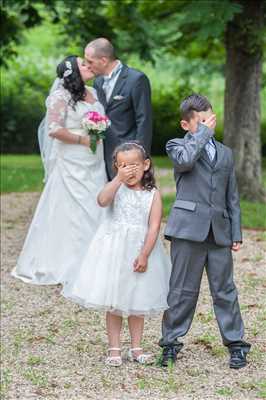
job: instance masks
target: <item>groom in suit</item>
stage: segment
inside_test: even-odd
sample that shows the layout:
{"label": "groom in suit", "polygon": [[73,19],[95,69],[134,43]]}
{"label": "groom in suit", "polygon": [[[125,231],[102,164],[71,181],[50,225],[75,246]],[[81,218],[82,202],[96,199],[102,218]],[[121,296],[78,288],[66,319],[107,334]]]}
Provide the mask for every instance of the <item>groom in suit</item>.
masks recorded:
{"label": "groom in suit", "polygon": [[244,332],[244,325],[241,316],[236,287],[233,280],[233,263],[231,250],[238,251],[242,242],[239,199],[235,174],[232,150],[214,139],[214,131],[216,120],[211,104],[204,96],[193,94],[183,101],[180,108],[181,114],[181,127],[188,132],[183,139],[172,139],[167,143],[166,148],[168,155],[173,162],[176,184],[176,199],[173,205],[165,230],[165,237],[171,240],[171,257],[173,266],[170,282],[170,289],[168,297],[169,309],[165,311],[162,326],[162,338],[159,345],[163,348],[162,365],[167,366],[169,361],[174,362],[177,354],[184,345],[178,340],[185,335],[191,326],[197,302],[203,270],[206,268],[215,314],[223,341],[230,353],[230,367],[237,369],[246,366],[246,356],[251,346],[243,340]]}
{"label": "groom in suit", "polygon": [[115,174],[112,167],[112,155],[116,147],[121,143],[132,140],[136,140],[140,141],[149,153],[151,149],[152,135],[152,121],[151,90],[149,81],[146,75],[139,71],[122,64],[120,60],[116,59],[114,48],[110,42],[104,38],[99,38],[89,43],[85,49],[85,60],[92,71],[96,76],[94,87],[97,92],[99,100],[103,105],[107,115],[111,121],[111,125],[107,132],[104,142],[104,153],[108,178],[111,180]]}

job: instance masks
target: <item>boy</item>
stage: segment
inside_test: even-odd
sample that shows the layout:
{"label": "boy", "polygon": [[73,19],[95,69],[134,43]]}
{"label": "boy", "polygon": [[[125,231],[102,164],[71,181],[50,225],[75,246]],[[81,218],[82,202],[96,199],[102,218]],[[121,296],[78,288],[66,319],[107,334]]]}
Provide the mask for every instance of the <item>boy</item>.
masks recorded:
{"label": "boy", "polygon": [[191,325],[197,302],[203,270],[205,265],[208,278],[215,313],[224,345],[228,347],[230,354],[229,368],[239,369],[246,365],[246,356],[251,346],[243,341],[244,329],[237,296],[237,292],[233,279],[233,266],[231,250],[238,251],[242,242],[240,206],[234,167],[233,157],[231,149],[216,141],[213,136],[216,123],[216,118],[212,111],[212,107],[207,98],[197,94],[193,94],[185,99],[180,105],[181,117],[181,126],[187,133],[183,139],[172,139],[166,145],[166,151],[173,162],[177,190],[176,199],[170,214],[165,231],[165,237],[171,241],[171,256],[173,267],[170,282],[170,289],[168,297],[169,308],[164,314],[162,325],[162,338],[159,344],[163,348],[162,365],[167,366],[169,361],[175,362],[177,354],[184,345],[177,340],[186,334]]}

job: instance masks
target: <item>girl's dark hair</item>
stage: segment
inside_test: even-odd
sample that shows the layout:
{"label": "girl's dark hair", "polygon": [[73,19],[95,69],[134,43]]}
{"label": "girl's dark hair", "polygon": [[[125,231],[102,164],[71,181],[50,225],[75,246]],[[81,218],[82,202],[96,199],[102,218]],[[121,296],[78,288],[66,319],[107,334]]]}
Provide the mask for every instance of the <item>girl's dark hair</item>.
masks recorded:
{"label": "girl's dark hair", "polygon": [[116,147],[116,148],[113,154],[113,167],[114,171],[117,171],[116,163],[117,161],[117,156],[119,152],[123,152],[133,150],[138,150],[141,155],[144,161],[148,159],[150,162],[150,166],[148,170],[144,172],[141,182],[143,189],[150,191],[154,188],[156,188],[156,184],[154,174],[154,169],[150,155],[148,153],[143,146],[139,141],[128,141],[130,142],[123,143]]}
{"label": "girl's dark hair", "polygon": [[[61,62],[58,65],[56,70],[58,78],[63,79],[63,87],[68,90],[71,96],[71,105],[75,108],[76,103],[81,100],[84,100],[86,93],[85,85],[81,77],[79,69],[77,60],[77,56],[72,55],[67,57]],[[72,73],[64,77],[65,71],[70,70],[67,65],[71,65]]]}

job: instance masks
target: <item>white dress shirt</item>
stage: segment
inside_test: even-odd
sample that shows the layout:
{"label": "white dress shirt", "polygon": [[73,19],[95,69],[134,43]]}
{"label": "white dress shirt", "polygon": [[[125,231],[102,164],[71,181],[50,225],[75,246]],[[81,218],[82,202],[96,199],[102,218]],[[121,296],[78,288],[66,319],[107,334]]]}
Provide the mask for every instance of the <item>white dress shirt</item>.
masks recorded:
{"label": "white dress shirt", "polygon": [[112,93],[117,80],[123,66],[119,59],[118,62],[110,73],[109,75],[105,75],[104,78],[103,89],[105,93],[107,102],[108,102]]}

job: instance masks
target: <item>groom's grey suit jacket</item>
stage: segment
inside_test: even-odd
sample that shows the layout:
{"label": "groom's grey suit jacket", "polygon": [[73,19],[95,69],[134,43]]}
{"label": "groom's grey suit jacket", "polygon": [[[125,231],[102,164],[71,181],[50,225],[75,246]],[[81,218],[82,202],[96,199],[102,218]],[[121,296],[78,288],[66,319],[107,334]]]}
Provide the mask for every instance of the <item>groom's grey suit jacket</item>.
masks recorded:
{"label": "groom's grey suit jacket", "polygon": [[205,145],[213,135],[213,131],[204,125],[199,123],[199,129],[195,134],[187,133],[183,139],[174,139],[169,141],[166,145],[166,150],[170,158],[174,164],[174,169],[176,184],[176,199],[171,210],[165,231],[165,235],[167,239],[174,238],[192,240],[190,241],[203,242],[207,237],[211,226],[216,244],[223,246],[231,246],[232,242],[237,241],[242,241],[241,228],[241,217],[237,184],[235,174],[233,157],[231,149],[214,140],[216,147],[216,159],[212,164],[205,149]]}
{"label": "groom's grey suit jacket", "polygon": [[97,91],[99,100],[103,105],[107,115],[111,121],[111,125],[106,134],[106,138],[104,141],[104,153],[108,177],[110,179],[114,176],[114,172],[112,168],[112,155],[117,145],[130,140],[139,140],[144,146],[148,152],[150,152],[152,139],[152,120],[151,91],[150,84],[147,77],[144,73],[124,65],[123,66],[110,97],[107,103],[105,94],[102,88],[104,81],[104,77],[98,77],[94,82],[94,87]]}

